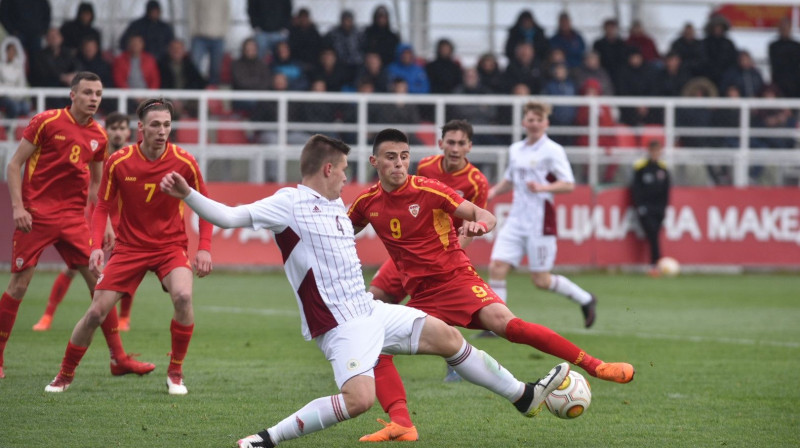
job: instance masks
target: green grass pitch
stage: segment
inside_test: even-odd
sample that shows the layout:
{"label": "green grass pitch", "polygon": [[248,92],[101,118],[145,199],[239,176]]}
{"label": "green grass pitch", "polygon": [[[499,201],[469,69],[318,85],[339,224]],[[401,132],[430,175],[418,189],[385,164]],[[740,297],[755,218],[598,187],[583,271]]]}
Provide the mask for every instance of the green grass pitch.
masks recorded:
{"label": "green grass pitch", "polygon": [[[671,279],[601,273],[572,275],[573,280],[599,296],[598,319],[593,330],[583,330],[578,306],[557,295],[536,291],[524,275],[509,277],[510,308],[520,317],[550,326],[598,358],[631,362],[638,368],[635,381],[625,386],[589,378],[593,392],[592,405],[583,416],[574,421],[559,420],[546,411],[531,421],[519,415],[507,401],[471,384],[444,384],[445,363],[433,357],[398,357],[396,362],[407,387],[410,407],[421,437],[415,447],[800,447],[800,278],[796,275],[687,276]],[[154,373],[143,377],[111,377],[105,343],[100,331],[78,370],[71,389],[62,394],[46,394],[42,389],[56,374],[71,330],[88,305],[88,295],[82,281],[76,280],[57,313],[51,331],[37,334],[30,329],[42,312],[55,274],[44,272],[36,275],[23,303],[5,355],[6,378],[0,381],[0,447],[233,447],[237,439],[274,424],[316,397],[337,393],[331,370],[314,343],[302,341],[297,310],[289,285],[281,273],[255,274],[216,273],[195,283],[196,330],[184,368],[189,395],[182,397],[167,396],[165,384],[171,304],[152,275],[147,276],[134,302],[131,332],[122,334],[125,348],[158,365]],[[558,360],[529,348],[501,340],[469,339],[474,345],[489,352],[520,379],[532,380],[547,372]],[[356,447],[360,436],[378,429],[375,418],[386,418],[378,405],[365,415],[316,434],[285,443],[287,447]]]}

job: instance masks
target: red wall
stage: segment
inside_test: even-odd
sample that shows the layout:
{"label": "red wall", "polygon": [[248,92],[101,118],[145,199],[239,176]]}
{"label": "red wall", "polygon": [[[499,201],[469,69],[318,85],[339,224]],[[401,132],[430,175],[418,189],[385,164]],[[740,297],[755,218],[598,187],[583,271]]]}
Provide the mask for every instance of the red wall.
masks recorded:
{"label": "red wall", "polygon": [[[662,252],[686,264],[703,265],[800,266],[800,190],[793,188],[673,188],[662,237]],[[557,213],[559,229],[559,246],[557,265],[605,266],[642,263],[647,261],[647,249],[633,211],[629,204],[627,190],[619,188],[594,192],[588,187],[580,186],[573,193],[557,196]],[[244,229],[228,230],[215,229],[212,253],[215,266],[280,265],[280,254],[269,231]],[[217,200],[233,205],[252,202],[273,193],[281,186],[274,184],[238,184],[216,183],[209,185],[210,195]],[[379,265],[386,257],[385,249],[368,227],[357,237],[359,254],[364,265]],[[8,212],[0,220],[0,263],[10,263],[13,225],[8,194],[0,194],[0,208]],[[477,240],[467,250],[477,267],[488,265],[493,233]],[[500,226],[508,210],[510,198],[510,193],[490,203],[489,209],[498,216]],[[343,199],[348,205],[365,186],[349,184],[343,192]],[[196,218],[190,211],[187,215],[192,242],[196,240]],[[53,249],[47,249],[42,262],[56,262],[59,258]]]}

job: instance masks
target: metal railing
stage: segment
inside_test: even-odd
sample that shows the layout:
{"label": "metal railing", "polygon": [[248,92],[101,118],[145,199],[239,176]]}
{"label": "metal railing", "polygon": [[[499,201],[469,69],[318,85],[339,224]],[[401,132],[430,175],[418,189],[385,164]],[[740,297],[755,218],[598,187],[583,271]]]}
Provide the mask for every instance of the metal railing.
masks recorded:
{"label": "metal railing", "polygon": [[[439,151],[436,145],[441,126],[449,119],[468,118],[475,127],[475,144],[469,158],[483,169],[493,184],[505,169],[508,144],[523,138],[522,107],[531,97],[489,95],[416,95],[208,90],[196,91],[161,91],[106,89],[103,106],[111,106],[123,112],[139,98],[161,95],[180,103],[183,114],[174,123],[172,140],[194,154],[209,181],[288,182],[300,179],[296,166],[304,140],[313,133],[324,133],[341,138],[353,147],[349,159],[354,168],[352,180],[368,183],[375,176],[367,161],[371,150],[371,135],[387,127],[397,127],[412,136],[412,161]],[[674,169],[677,185],[800,185],[800,131],[795,123],[800,115],[800,100],[758,99],[619,97],[539,97],[535,97],[557,107],[588,108],[588,124],[551,125],[549,134],[564,144],[579,182],[595,186],[627,183],[630,164],[644,155],[643,147],[650,137],[665,141],[665,160]],[[647,108],[660,118],[653,124],[641,126],[601,126],[598,117],[604,108],[618,117],[625,108]],[[0,95],[32,97],[34,111],[44,110],[51,100],[67,98],[68,89],[39,88],[33,89],[0,90]],[[0,119],[5,138],[0,139],[0,155],[6,165],[29,119]],[[763,127],[753,121],[757,111],[778,111],[787,110],[795,117],[791,126]],[[247,118],[235,111],[239,102],[259,102],[256,111],[270,110],[269,116]],[[706,117],[724,112],[729,122],[694,120],[695,116]]]}

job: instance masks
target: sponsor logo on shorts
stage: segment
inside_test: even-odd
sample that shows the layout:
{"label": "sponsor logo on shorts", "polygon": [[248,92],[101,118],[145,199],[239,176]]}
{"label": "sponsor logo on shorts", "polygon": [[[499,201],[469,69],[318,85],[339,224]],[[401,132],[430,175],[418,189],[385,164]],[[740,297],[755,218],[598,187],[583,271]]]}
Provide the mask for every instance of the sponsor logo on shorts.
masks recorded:
{"label": "sponsor logo on shorts", "polygon": [[99,142],[96,140],[92,139],[90,142],[90,146],[93,153],[94,152],[98,149],[99,145]]}
{"label": "sponsor logo on shorts", "polygon": [[413,217],[417,217],[418,214],[420,210],[420,208],[419,204],[414,204],[409,206],[409,211]]}
{"label": "sponsor logo on shorts", "polygon": [[22,267],[24,263],[24,259],[20,257],[19,257],[15,259],[15,264],[18,269]]}
{"label": "sponsor logo on shorts", "polygon": [[360,366],[360,362],[359,361],[355,359],[352,359],[347,362],[347,369],[351,371],[356,369]]}

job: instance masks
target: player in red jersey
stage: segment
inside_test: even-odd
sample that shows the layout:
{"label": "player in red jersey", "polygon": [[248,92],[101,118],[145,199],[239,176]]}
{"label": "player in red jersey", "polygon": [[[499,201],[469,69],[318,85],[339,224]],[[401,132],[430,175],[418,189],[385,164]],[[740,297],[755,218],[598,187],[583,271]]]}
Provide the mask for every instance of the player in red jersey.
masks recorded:
{"label": "player in red jersey", "polygon": [[[494,215],[464,199],[440,181],[408,175],[410,152],[406,135],[395,129],[385,129],[375,137],[370,163],[377,170],[379,182],[358,196],[349,209],[349,216],[358,232],[370,223],[403,275],[403,286],[412,296],[406,306],[415,307],[452,325],[466,328],[490,330],[514,343],[525,344],[580,366],[591,375],[605,380],[626,383],[633,379],[635,369],[628,363],[606,363],[590,355],[549,328],[517,318],[476,272],[459,244],[450,216],[454,216],[464,220],[460,231],[466,235],[478,236],[493,229],[496,223]],[[411,421],[401,380],[390,358],[382,357],[375,369],[377,397],[393,421],[378,432],[362,437],[362,441],[416,440],[419,434]]]}
{"label": "player in red jersey", "polygon": [[[92,293],[97,279],[89,269],[89,229],[84,214],[88,199],[96,202],[107,141],[104,129],[92,119],[102,99],[102,83],[96,73],[80,72],[73,77],[70,94],[71,104],[68,108],[45,111],[32,118],[15,153],[8,164],[7,178],[16,229],[13,238],[11,278],[8,287],[0,299],[0,378],[4,377],[4,351],[15,321],[20,303],[29,285],[42,252],[48,246],[53,244],[68,267],[78,269]],[[141,374],[154,368],[152,364],[137,362],[125,353],[117,328],[117,315],[115,310],[103,322],[102,327],[111,355],[111,370],[114,375],[133,373]],[[103,225],[99,230],[98,243],[112,244],[113,236],[110,226]]]}
{"label": "player in red jersey", "polygon": [[[40,319],[33,327],[33,331],[46,331],[50,329],[53,317],[58,306],[63,299],[73,279],[78,271],[74,269],[66,268],[57,276],[50,293],[46,310]],[[131,133],[128,116],[118,112],[113,112],[105,118],[105,126],[108,137],[108,154],[110,155],[128,144]],[[126,295],[120,302],[119,321],[119,331],[128,331],[132,298]],[[110,215],[113,229],[116,229],[119,219],[118,209],[112,209]],[[88,216],[91,217],[94,207],[90,204]]]}
{"label": "player in red jersey", "polygon": [[[92,250],[89,262],[92,269],[100,275],[91,306],[75,327],[69,342],[58,374],[44,390],[48,392],[62,392],[68,388],[74,377],[74,371],[88,348],[96,328],[124,295],[133,295],[147,271],[154,271],[172,300],[175,312],[171,323],[172,346],[171,357],[167,373],[167,385],[169,394],[182,395],[188,393],[183,381],[182,366],[194,328],[194,319],[192,305],[192,266],[188,257],[188,238],[185,231],[182,202],[158,190],[159,181],[169,172],[178,172],[196,189],[206,195],[206,188],[195,159],[184,150],[168,141],[173,115],[173,105],[164,99],[147,99],[137,107],[138,129],[144,139],[113,154],[105,164],[99,201],[92,218]],[[99,242],[102,224],[108,219],[109,210],[121,203],[117,241],[107,264],[103,269],[104,254]],[[212,269],[210,247],[212,227],[208,222],[201,220],[199,249],[195,258],[195,266],[200,277],[207,275]]]}

